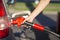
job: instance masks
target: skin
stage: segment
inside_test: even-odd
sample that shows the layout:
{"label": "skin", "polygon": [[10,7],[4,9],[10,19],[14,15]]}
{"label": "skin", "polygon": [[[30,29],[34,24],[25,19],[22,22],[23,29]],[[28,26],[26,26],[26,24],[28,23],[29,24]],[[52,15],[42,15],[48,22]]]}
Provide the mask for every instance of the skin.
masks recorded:
{"label": "skin", "polygon": [[28,18],[26,18],[24,22],[27,21],[32,22],[34,20],[32,19],[36,19],[35,18],[39,13],[40,15],[40,11],[41,12],[46,8],[50,1],[51,0],[40,0],[39,4],[37,6],[33,12],[32,12]]}

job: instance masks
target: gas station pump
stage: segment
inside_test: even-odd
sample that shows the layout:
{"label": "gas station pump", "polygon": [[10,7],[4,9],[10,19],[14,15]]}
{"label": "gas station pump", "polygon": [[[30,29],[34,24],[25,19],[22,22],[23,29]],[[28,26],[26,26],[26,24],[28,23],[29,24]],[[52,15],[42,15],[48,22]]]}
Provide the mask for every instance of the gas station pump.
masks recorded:
{"label": "gas station pump", "polygon": [[22,15],[22,17],[17,17],[16,19],[12,19],[12,21],[10,23],[7,16],[7,13],[5,7],[3,3],[3,0],[0,0],[0,39],[7,37],[8,37],[9,33],[10,24],[11,25],[18,25],[19,29],[20,27],[20,26],[24,24],[26,25],[33,26],[30,28],[32,28],[42,31],[47,31],[47,32],[52,34],[58,37],[60,37],[60,35],[57,34],[49,30],[43,26],[38,24],[34,23],[27,22],[23,23],[25,19]]}

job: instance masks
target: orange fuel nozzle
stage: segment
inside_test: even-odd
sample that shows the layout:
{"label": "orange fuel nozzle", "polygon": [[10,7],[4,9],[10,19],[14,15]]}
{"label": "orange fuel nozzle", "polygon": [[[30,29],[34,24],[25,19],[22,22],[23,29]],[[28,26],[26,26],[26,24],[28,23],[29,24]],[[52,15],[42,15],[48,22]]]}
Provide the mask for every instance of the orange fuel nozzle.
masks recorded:
{"label": "orange fuel nozzle", "polygon": [[[44,30],[58,37],[60,37],[60,35],[57,34],[49,30],[43,26],[35,23],[27,22],[28,21],[24,22],[24,25],[25,24],[31,26],[35,29],[42,31],[44,31]],[[20,17],[16,18],[16,19],[12,21],[12,24],[16,25],[14,24],[18,25],[19,29],[22,24],[23,24],[23,21],[26,19],[23,17]]]}
{"label": "orange fuel nozzle", "polygon": [[13,19],[11,23],[11,24],[16,25],[18,25],[19,29],[21,25],[25,19],[26,18],[20,17],[16,18],[15,20]]}
{"label": "orange fuel nozzle", "polygon": [[[24,24],[29,25],[36,29],[44,31],[42,30],[44,30],[44,26],[39,25],[39,24],[28,22],[24,22]],[[19,29],[22,23],[23,25],[23,21],[26,19],[23,17],[19,17],[14,20],[12,22],[13,25],[18,25]]]}

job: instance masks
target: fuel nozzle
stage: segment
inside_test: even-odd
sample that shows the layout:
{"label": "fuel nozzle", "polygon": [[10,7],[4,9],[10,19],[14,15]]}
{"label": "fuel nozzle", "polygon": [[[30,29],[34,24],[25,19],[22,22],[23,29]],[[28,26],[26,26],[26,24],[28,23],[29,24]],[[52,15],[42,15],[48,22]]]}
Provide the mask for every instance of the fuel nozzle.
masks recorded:
{"label": "fuel nozzle", "polygon": [[[27,21],[23,23],[26,25],[32,26],[32,28],[42,31],[46,31],[58,37],[60,37],[60,35],[57,34],[49,30],[43,26],[35,23],[27,22]],[[14,24],[18,25],[19,29],[25,19],[24,17],[19,17],[17,18],[16,19],[12,21],[12,24],[16,25]]]}

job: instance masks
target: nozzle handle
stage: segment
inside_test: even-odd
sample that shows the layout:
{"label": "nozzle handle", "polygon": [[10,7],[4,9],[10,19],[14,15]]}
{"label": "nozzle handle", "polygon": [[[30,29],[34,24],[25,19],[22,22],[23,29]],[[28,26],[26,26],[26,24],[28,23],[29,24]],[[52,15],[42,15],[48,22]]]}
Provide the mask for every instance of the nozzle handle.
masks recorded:
{"label": "nozzle handle", "polygon": [[25,22],[26,25],[30,25],[31,26],[35,29],[39,30],[44,31],[44,26],[34,23],[29,22]]}

